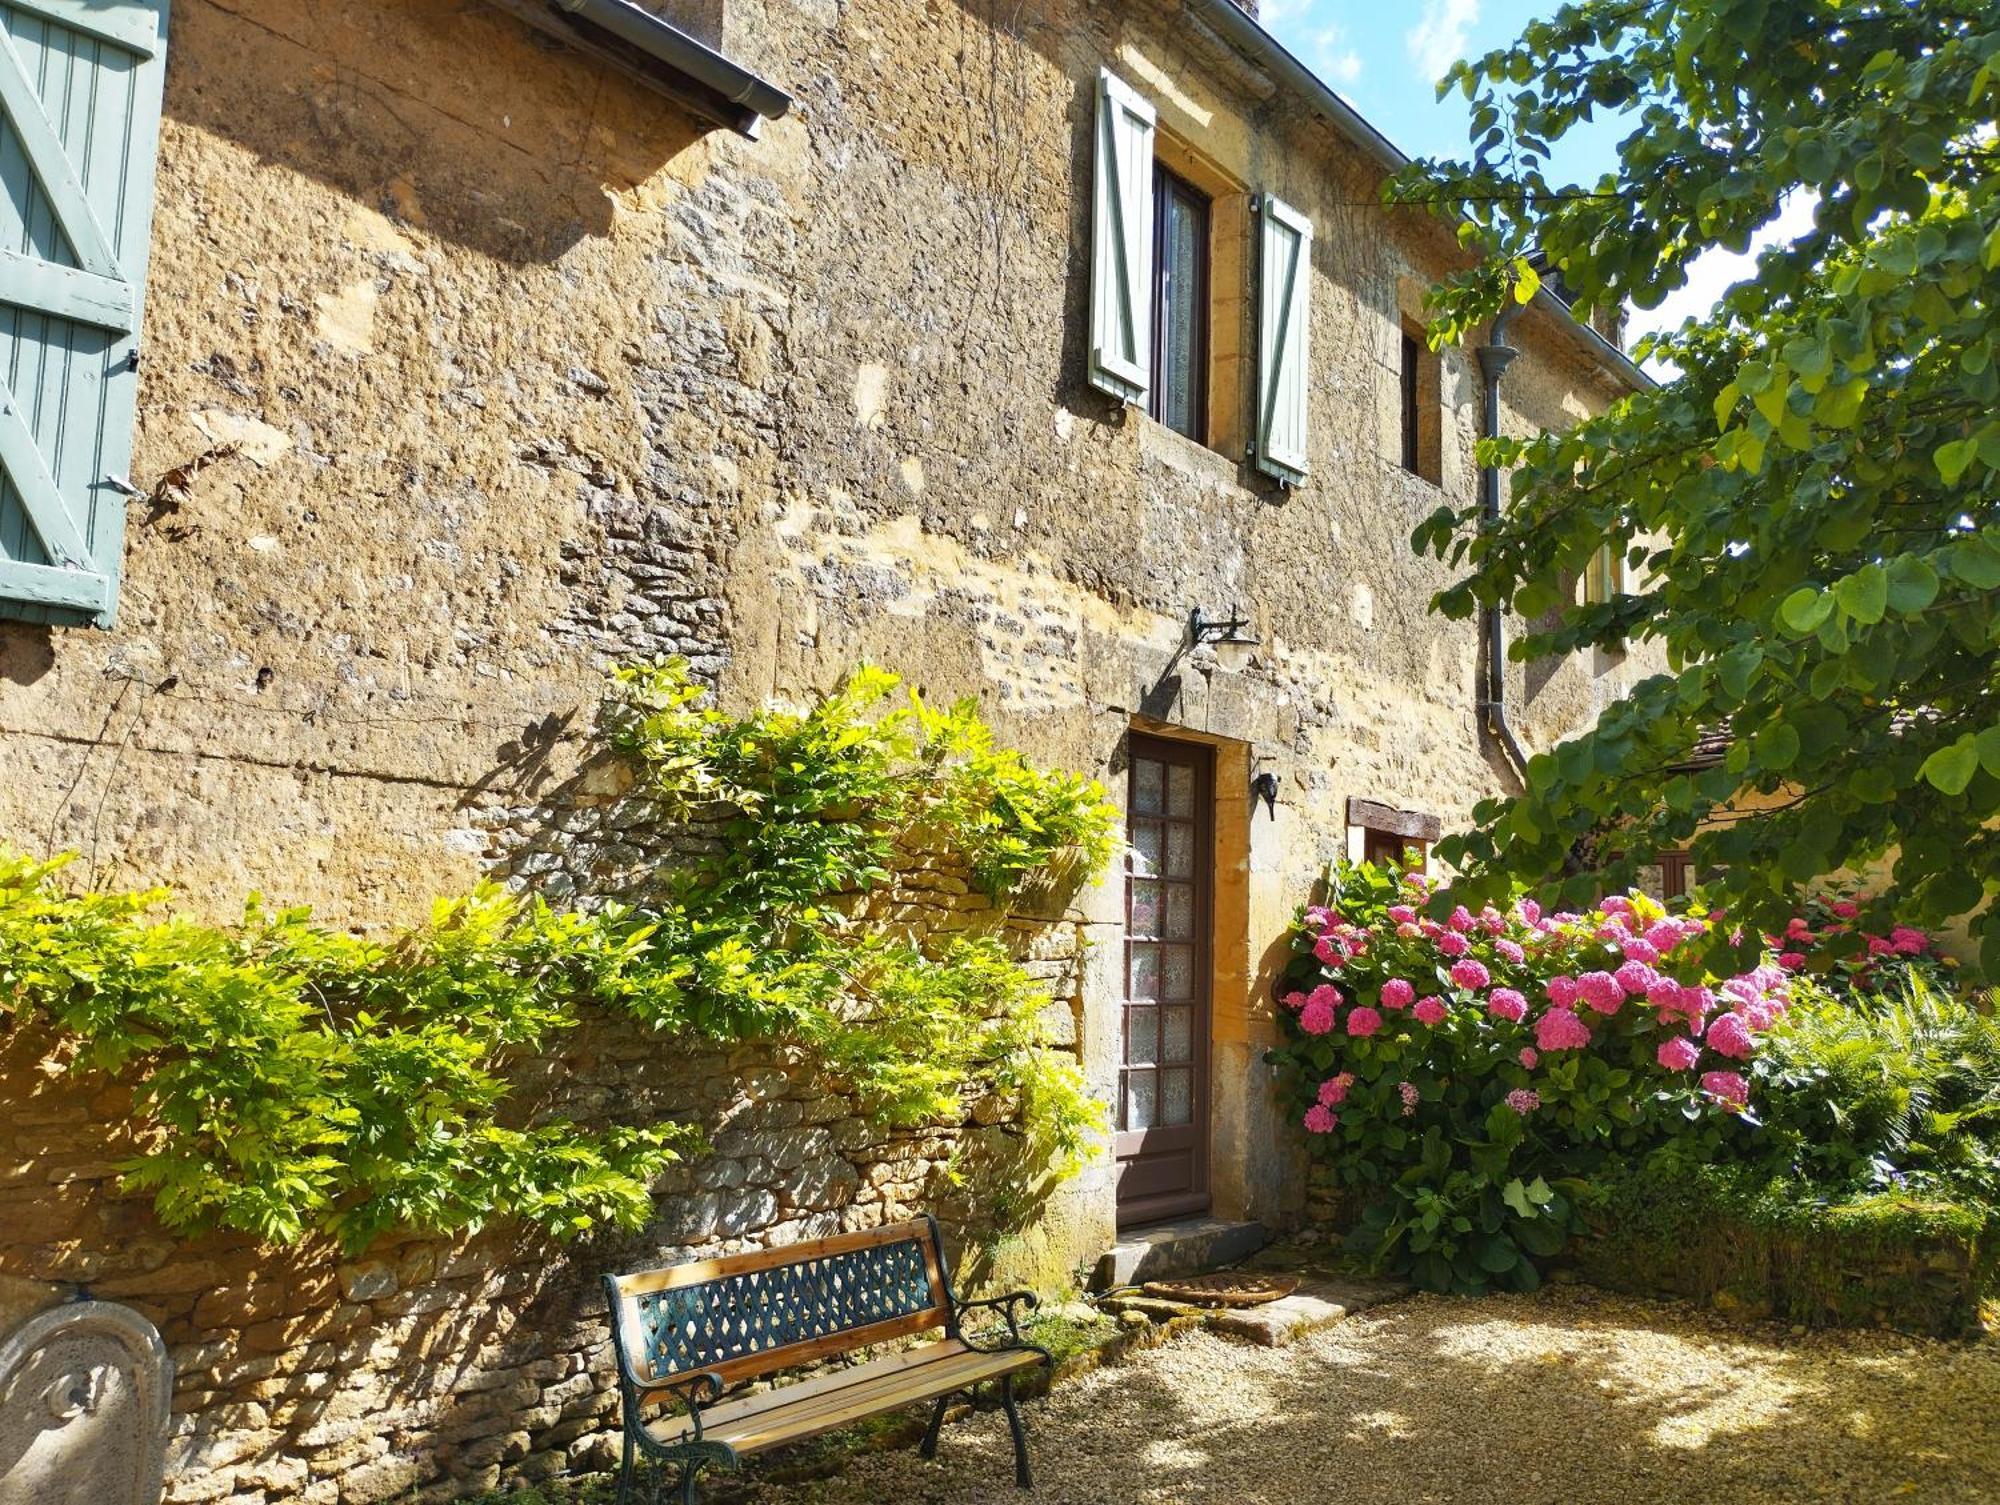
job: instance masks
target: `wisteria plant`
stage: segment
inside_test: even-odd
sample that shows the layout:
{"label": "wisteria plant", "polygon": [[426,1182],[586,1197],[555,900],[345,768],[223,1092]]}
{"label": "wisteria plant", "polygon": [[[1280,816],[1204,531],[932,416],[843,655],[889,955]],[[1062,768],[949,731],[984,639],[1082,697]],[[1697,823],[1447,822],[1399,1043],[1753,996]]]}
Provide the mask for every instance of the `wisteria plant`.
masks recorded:
{"label": "wisteria plant", "polygon": [[1697,942],[1716,921],[1699,913],[1672,915],[1644,895],[1607,898],[1590,911],[1545,913],[1531,898],[1474,913],[1459,905],[1440,920],[1423,879],[1364,866],[1337,870],[1328,903],[1301,911],[1281,986],[1285,1043],[1272,1054],[1297,1092],[1310,1145],[1365,1204],[1353,1237],[1378,1263],[1406,1270],[1424,1288],[1477,1291],[1497,1282],[1531,1290],[1541,1279],[1534,1260],[1557,1253],[1574,1227],[1577,1183],[1609,1155],[1638,1152],[1675,1137],[1720,1142],[1752,1114],[1747,1064],[1789,1000],[1792,976],[1774,963],[1723,980],[1704,975]]}

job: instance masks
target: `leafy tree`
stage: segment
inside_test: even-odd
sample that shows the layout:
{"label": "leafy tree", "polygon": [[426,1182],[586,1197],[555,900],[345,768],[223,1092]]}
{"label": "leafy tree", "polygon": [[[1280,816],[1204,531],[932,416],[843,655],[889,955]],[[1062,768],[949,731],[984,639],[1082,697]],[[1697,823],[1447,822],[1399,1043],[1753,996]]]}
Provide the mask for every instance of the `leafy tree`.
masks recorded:
{"label": "leafy tree", "polygon": [[[1663,649],[1666,665],[1582,736],[1532,760],[1525,794],[1481,807],[1479,829],[1446,849],[1490,888],[1504,872],[1542,882],[1564,873],[1571,898],[1622,884],[1649,854],[1690,843],[1697,863],[1726,869],[1711,887],[1756,928],[1783,922],[1807,880],[1891,854],[1897,913],[1929,923],[1979,910],[2000,883],[2000,323],[1999,9],[1940,0],[1589,0],[1529,26],[1518,41],[1448,75],[1473,105],[1471,160],[1416,164],[1390,191],[1457,216],[1479,263],[1436,289],[1436,339],[1464,338],[1553,267],[1577,309],[1658,305],[1709,247],[1743,250],[1789,199],[1812,208],[1810,229],[1766,250],[1711,314],[1639,345],[1679,373],[1568,432],[1489,445],[1485,455],[1513,468],[1511,500],[1489,530],[1474,509],[1442,509],[1416,531],[1415,544],[1470,568],[1435,604],[1455,618],[1499,602],[1539,624],[1514,649],[1523,658],[1629,643]],[[1614,171],[1581,186],[1550,176],[1549,146],[1602,111],[1632,120]],[[1626,551],[1631,588],[1603,604],[1572,604],[1571,585],[1607,538]],[[1604,877],[1576,872],[1577,844],[1613,828],[1622,853]],[[1975,917],[1987,971],[2000,971],[2000,917]],[[1703,733],[1728,729],[1728,753],[1712,767],[1690,757]]]}

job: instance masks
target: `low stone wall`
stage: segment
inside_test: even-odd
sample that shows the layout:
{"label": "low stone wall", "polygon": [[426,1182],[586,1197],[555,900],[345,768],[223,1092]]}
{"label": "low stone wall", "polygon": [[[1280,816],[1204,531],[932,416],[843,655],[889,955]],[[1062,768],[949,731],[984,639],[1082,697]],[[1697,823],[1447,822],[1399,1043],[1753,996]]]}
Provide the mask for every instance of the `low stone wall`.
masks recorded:
{"label": "low stone wall", "polygon": [[[136,1307],[161,1329],[176,1368],[166,1499],[174,1505],[359,1505],[406,1494],[445,1499],[513,1474],[534,1477],[612,1462],[617,1399],[598,1279],[605,1270],[640,1268],[868,1226],[932,1210],[945,1222],[964,1276],[976,1280],[991,1264],[998,1229],[980,1188],[1008,1185],[1020,1142],[1003,1101],[967,1098],[961,1121],[920,1132],[888,1131],[794,1048],[694,1049],[617,1021],[593,1021],[572,1032],[520,1085],[521,1105],[587,1120],[608,1115],[699,1121],[712,1150],[673,1170],[659,1189],[659,1219],[640,1236],[600,1236],[565,1248],[520,1227],[498,1226],[468,1238],[385,1240],[354,1259],[323,1243],[274,1250],[231,1235],[184,1239],[159,1227],[148,1202],[116,1191],[117,1164],[139,1151],[126,1090],[64,1075],[53,1043],[29,1028],[0,1043],[0,1329],[80,1291]],[[949,874],[917,878],[931,922],[998,927],[1051,994],[1051,1016],[1073,1042],[1079,998],[1080,932],[1068,921],[999,916]],[[1068,1265],[1025,1272],[1047,1286],[1069,1277]]]}

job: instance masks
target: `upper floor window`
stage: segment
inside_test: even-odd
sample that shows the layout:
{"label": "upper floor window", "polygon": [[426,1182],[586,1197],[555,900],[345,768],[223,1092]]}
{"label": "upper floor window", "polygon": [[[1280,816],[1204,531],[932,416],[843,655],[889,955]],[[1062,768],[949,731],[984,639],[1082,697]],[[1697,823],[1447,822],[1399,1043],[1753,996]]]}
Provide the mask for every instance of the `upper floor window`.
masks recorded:
{"label": "upper floor window", "polygon": [[1406,470],[1436,484],[1441,482],[1442,454],[1441,374],[1438,360],[1420,331],[1404,324],[1400,336],[1400,463]]}
{"label": "upper floor window", "polygon": [[1585,604],[1606,604],[1626,592],[1627,586],[1625,558],[1623,548],[1608,542],[1599,548],[1585,571],[1582,582],[1582,593]]}
{"label": "upper floor window", "polygon": [[1158,421],[1197,441],[1206,441],[1207,379],[1209,356],[1209,259],[1211,198],[1161,164],[1154,163],[1154,338],[1147,411]]}

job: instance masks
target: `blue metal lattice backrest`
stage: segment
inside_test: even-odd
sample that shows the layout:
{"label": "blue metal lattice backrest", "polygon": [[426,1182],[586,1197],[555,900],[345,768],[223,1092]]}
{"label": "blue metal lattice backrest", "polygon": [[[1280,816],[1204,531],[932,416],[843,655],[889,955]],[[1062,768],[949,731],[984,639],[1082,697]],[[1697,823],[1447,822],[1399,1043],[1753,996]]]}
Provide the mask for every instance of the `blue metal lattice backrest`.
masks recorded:
{"label": "blue metal lattice backrest", "polygon": [[638,1295],[634,1300],[643,1369],[651,1380],[722,1366],[776,1350],[898,1321],[943,1311],[925,1252],[930,1240],[921,1235],[830,1251]]}

